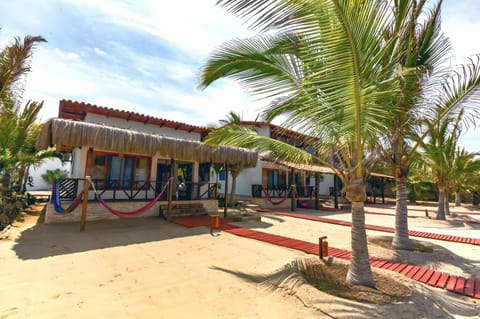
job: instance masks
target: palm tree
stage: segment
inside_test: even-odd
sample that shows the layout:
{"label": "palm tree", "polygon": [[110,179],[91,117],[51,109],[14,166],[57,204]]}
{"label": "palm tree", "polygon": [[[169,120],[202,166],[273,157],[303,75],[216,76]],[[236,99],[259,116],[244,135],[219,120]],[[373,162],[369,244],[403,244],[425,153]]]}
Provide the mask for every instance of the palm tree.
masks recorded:
{"label": "palm tree", "polygon": [[[312,138],[306,141],[303,149],[259,135],[252,129],[236,125],[220,128],[206,138],[206,144],[227,144],[254,148],[277,159],[306,163],[312,161],[332,167],[344,183],[347,197],[352,203],[352,258],[347,277],[347,283],[373,286],[374,282],[369,262],[365,227],[364,204],[366,197],[366,177],[370,168],[375,164],[375,154],[373,148],[378,136],[387,130],[386,121],[392,108],[392,95],[397,95],[397,73],[393,72],[396,58],[391,52],[394,36],[386,40],[384,35],[390,16],[390,10],[387,2],[347,0],[316,1],[274,0],[243,1],[239,0],[220,1],[221,5],[251,22],[251,26],[266,33],[252,38],[227,42],[213,52],[202,71],[201,83],[204,88],[219,78],[230,77],[238,81],[252,93],[263,98],[276,98],[263,112],[264,120],[269,121],[283,117],[283,127],[301,131]],[[308,148],[315,150],[315,155],[307,152]]]}
{"label": "palm tree", "polygon": [[[408,234],[407,184],[410,162],[414,154],[408,142],[417,127],[413,116],[422,106],[417,103],[419,97],[432,69],[442,62],[445,53],[449,47],[448,41],[441,35],[439,26],[441,1],[437,3],[429,13],[424,11],[425,0],[391,1],[394,18],[391,22],[387,36],[393,35],[395,43],[391,53],[399,57],[397,68],[404,70],[401,85],[401,94],[395,102],[398,106],[391,114],[389,129],[380,144],[380,151],[385,162],[390,165],[396,184],[396,195],[395,232],[392,244],[395,248],[410,250],[412,246]],[[419,21],[422,17],[425,20],[423,24]]]}
{"label": "palm tree", "polygon": [[[452,72],[444,66],[449,58],[450,45],[448,39],[441,34],[440,23],[440,12],[442,1],[438,1],[431,10],[425,9],[425,0],[392,1],[394,18],[387,34],[392,34],[396,39],[395,44],[392,48],[392,54],[399,57],[399,63],[395,66],[402,70],[401,93],[400,97],[396,102],[397,107],[391,114],[390,130],[381,141],[380,148],[383,158],[392,167],[392,174],[395,178],[397,191],[396,206],[395,233],[392,244],[397,249],[411,249],[411,243],[408,234],[407,181],[409,172],[417,149],[427,135],[430,128],[425,122],[435,123],[465,107],[475,107],[475,102],[478,98],[478,90],[480,79],[478,69],[480,65],[478,58],[473,58],[464,65],[459,67],[457,72]],[[432,104],[432,96],[445,97],[436,100]]]}
{"label": "palm tree", "polygon": [[53,185],[56,180],[59,180],[68,178],[68,171],[59,169],[54,169],[56,170],[46,170],[46,172],[45,173],[41,175],[42,179],[50,185]]}
{"label": "palm tree", "polygon": [[474,158],[479,154],[469,152],[464,149],[457,148],[457,149],[452,160],[452,168],[450,172],[450,182],[452,190],[455,192],[455,206],[461,206],[461,199],[460,192],[465,189],[470,189],[474,187],[477,183],[478,177],[478,173],[480,170],[480,160]]}
{"label": "palm tree", "polygon": [[452,169],[453,160],[457,146],[459,131],[459,124],[461,120],[461,114],[455,121],[448,117],[440,123],[429,123],[430,128],[428,141],[422,143],[424,164],[432,173],[433,178],[437,185],[439,194],[437,214],[437,219],[441,220],[445,220],[445,214],[448,214],[449,194],[449,180]]}
{"label": "palm tree", "polygon": [[10,185],[11,174],[16,170],[18,164],[25,158],[26,145],[33,137],[35,128],[34,123],[43,105],[43,102],[28,101],[25,105],[22,105],[21,97],[22,93],[22,81],[26,75],[31,71],[29,63],[34,48],[37,43],[45,42],[44,38],[37,36],[26,36],[23,40],[16,38],[13,43],[9,45],[0,51],[0,135],[3,137],[0,140],[0,173],[2,176],[2,186],[8,189]]}
{"label": "palm tree", "polygon": [[[237,178],[239,174],[245,167],[241,165],[230,165],[226,173],[230,173],[232,177],[231,187],[229,199],[229,203],[225,203],[225,205],[229,205],[233,207],[235,205],[236,199],[235,192],[236,194],[236,184]],[[227,116],[226,120],[220,120],[220,124],[224,127],[233,126],[242,126],[242,119],[241,115],[235,112],[230,111]]]}

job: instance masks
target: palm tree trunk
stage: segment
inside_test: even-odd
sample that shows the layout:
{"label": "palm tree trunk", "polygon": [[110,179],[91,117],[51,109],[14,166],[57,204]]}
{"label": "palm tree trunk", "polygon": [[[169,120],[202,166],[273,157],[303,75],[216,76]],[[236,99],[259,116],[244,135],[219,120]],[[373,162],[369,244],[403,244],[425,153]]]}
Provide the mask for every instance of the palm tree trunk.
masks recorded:
{"label": "palm tree trunk", "polygon": [[436,219],[439,220],[444,220],[446,219],[445,214],[445,187],[443,186],[439,186],[439,193],[438,206]]}
{"label": "palm tree trunk", "polygon": [[445,195],[445,202],[444,200],[445,208],[445,213],[448,217],[450,214],[449,202],[450,196],[450,189],[448,188],[446,188]]}
{"label": "palm tree trunk", "polygon": [[18,177],[18,181],[19,193],[22,194],[24,193],[25,189],[25,175],[27,170],[27,166],[28,165],[24,164],[19,168]]}
{"label": "palm tree trunk", "polygon": [[10,184],[11,178],[10,171],[8,170],[4,170],[3,175],[3,177],[1,183],[3,188],[8,190],[9,188],[10,190]]}
{"label": "palm tree trunk", "polygon": [[450,215],[450,211],[448,198],[446,198],[444,203],[445,205],[445,215],[448,216]]}
{"label": "palm tree trunk", "polygon": [[455,206],[457,207],[461,206],[461,199],[460,192],[458,191],[456,192],[455,193]]}
{"label": "palm tree trunk", "polygon": [[407,195],[407,182],[406,177],[401,177],[396,179],[396,199],[395,222],[395,231],[393,240],[392,244],[395,249],[407,250],[411,250],[412,246],[411,242],[409,238],[408,229],[408,218]]}
{"label": "palm tree trunk", "polygon": [[375,285],[369,261],[367,239],[365,227],[365,221],[364,202],[352,202],[352,218],[351,239],[352,257],[346,280],[348,284],[357,285],[361,285],[374,287]]}

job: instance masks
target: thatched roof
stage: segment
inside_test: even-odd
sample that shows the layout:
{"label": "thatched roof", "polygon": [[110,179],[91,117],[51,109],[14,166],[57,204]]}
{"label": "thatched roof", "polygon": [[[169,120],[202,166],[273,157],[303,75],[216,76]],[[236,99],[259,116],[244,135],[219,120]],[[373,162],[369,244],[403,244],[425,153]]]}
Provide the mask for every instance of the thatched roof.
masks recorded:
{"label": "thatched roof", "polygon": [[265,156],[260,159],[272,163],[273,165],[277,165],[301,171],[313,172],[317,173],[326,174],[335,174],[335,171],[331,168],[324,166],[317,165],[311,164],[302,164],[296,163],[277,160],[267,156]]}
{"label": "thatched roof", "polygon": [[86,146],[99,150],[110,151],[120,153],[150,155],[158,154],[162,157],[186,161],[225,163],[247,167],[255,167],[257,162],[257,153],[253,151],[236,147],[220,146],[216,147],[205,145],[199,142],[167,137],[146,133],[83,122],[60,119],[52,119],[43,125],[41,132],[37,141],[37,149],[41,150],[55,145],[58,150],[66,148]]}

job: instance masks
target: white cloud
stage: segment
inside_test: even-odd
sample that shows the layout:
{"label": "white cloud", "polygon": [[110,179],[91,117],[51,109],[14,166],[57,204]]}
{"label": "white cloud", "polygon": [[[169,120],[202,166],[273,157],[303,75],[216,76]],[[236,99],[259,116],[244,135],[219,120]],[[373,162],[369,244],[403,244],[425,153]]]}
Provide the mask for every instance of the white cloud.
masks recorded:
{"label": "white cloud", "polygon": [[96,47],[94,47],[93,50],[97,55],[103,57],[107,56],[107,53],[104,51]]}
{"label": "white cloud", "polygon": [[68,60],[70,61],[75,60],[80,58],[80,55],[76,53],[72,52],[65,52],[59,49],[60,48],[55,48],[54,51],[55,55],[59,57],[64,60]]}
{"label": "white cloud", "polygon": [[76,5],[79,10],[94,12],[96,17],[101,13],[102,19],[120,27],[126,27],[146,33],[165,40],[183,50],[195,54],[207,54],[216,46],[227,40],[231,39],[233,35],[242,37],[253,34],[241,25],[241,21],[221,8],[215,5],[216,0],[198,0],[154,1],[156,0],[130,2],[126,1],[122,2],[110,0],[77,0]]}

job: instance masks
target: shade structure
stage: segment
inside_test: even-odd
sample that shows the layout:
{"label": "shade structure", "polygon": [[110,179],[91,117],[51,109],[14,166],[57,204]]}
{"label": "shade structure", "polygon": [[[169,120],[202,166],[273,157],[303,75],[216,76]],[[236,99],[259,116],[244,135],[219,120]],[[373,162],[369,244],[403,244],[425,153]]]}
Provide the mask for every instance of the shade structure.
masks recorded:
{"label": "shade structure", "polygon": [[335,170],[329,167],[319,165],[311,164],[297,163],[279,160],[275,159],[270,156],[263,156],[260,158],[264,161],[269,162],[275,165],[278,165],[292,169],[294,169],[300,171],[306,171],[324,174],[336,174]]}
{"label": "shade structure", "polygon": [[220,163],[227,163],[244,167],[256,167],[258,155],[255,151],[236,147],[224,146],[207,146],[200,142],[181,139],[107,126],[77,121],[54,118],[43,124],[36,146],[38,150],[42,150],[54,146],[60,151],[71,148],[84,146],[106,151],[129,154],[153,155],[157,154],[161,157],[185,161],[190,161]]}

